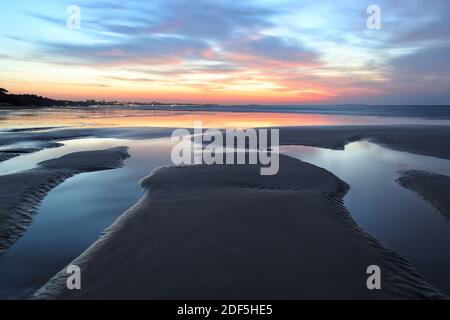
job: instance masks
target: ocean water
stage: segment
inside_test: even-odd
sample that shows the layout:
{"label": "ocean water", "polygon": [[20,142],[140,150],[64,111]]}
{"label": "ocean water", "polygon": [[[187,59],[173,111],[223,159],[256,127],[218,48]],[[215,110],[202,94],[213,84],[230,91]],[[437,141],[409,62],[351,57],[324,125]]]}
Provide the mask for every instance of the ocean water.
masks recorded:
{"label": "ocean water", "polygon": [[297,106],[176,106],[172,107],[164,106],[146,106],[132,107],[123,106],[119,107],[75,108],[24,109],[11,111],[3,115],[0,119],[0,131],[38,127],[151,127],[182,128],[193,127],[195,121],[202,121],[204,127],[217,128],[237,128],[328,125],[374,125],[409,124],[450,125],[450,107],[442,106]]}
{"label": "ocean water", "polygon": [[139,106],[138,109],[151,110],[174,110],[197,111],[258,112],[294,113],[303,114],[345,115],[362,116],[391,117],[422,118],[435,119],[450,119],[450,106],[438,106],[416,105],[412,106],[408,105],[394,105],[390,106],[382,105],[236,105],[224,106],[214,105],[200,106],[193,105],[189,106],[173,106],[169,107],[153,106]]}

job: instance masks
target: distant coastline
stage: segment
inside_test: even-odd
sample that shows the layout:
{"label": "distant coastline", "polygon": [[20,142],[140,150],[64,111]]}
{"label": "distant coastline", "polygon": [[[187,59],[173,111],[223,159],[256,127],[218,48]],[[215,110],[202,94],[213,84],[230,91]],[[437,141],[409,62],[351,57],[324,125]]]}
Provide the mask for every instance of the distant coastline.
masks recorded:
{"label": "distant coastline", "polygon": [[[34,108],[51,107],[62,107],[66,106],[71,107],[85,107],[108,106],[151,106],[155,105],[160,106],[183,106],[194,105],[198,106],[198,104],[176,103],[165,103],[156,101],[146,102],[129,102],[111,101],[101,100],[99,101],[90,99],[77,101],[67,100],[57,100],[32,94],[12,94],[6,89],[0,87],[0,108],[15,107],[13,108],[28,107]],[[203,104],[206,106],[212,104]]]}

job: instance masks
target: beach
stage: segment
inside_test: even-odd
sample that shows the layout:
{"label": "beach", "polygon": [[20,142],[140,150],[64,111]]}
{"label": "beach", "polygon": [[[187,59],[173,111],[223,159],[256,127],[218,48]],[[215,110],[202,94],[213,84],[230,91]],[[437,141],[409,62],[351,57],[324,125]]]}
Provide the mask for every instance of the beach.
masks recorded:
{"label": "beach", "polygon": [[[406,257],[370,234],[356,223],[343,200],[351,186],[331,172],[317,166],[280,154],[280,171],[275,176],[261,176],[258,165],[221,165],[169,166],[158,168],[139,182],[144,193],[140,200],[120,215],[115,222],[76,258],[66,264],[75,264],[83,270],[83,289],[69,291],[66,287],[67,274],[64,268],[28,297],[35,299],[445,299],[447,295],[424,277]],[[80,127],[66,126],[12,129],[4,131],[0,136],[1,153],[6,163],[12,154],[17,157],[59,148],[70,140],[80,144],[91,139],[112,139],[124,146],[98,150],[73,152],[39,162],[28,170],[0,175],[1,234],[2,254],[26,232],[37,212],[39,205],[49,192],[70,177],[87,172],[120,168],[128,157],[127,141],[148,141],[169,138],[174,129],[149,127]],[[309,146],[317,149],[344,150],[349,144],[359,141],[368,141],[392,150],[442,159],[450,159],[447,143],[450,138],[449,125],[353,125],[280,127],[280,146]],[[445,215],[449,206],[442,205],[447,189],[442,188],[442,175],[428,174],[425,180],[417,179],[417,172],[398,179],[403,187],[418,193]],[[381,266],[382,290],[367,290],[367,268],[371,265]]]}
{"label": "beach", "polygon": [[269,317],[302,313],[302,304],[288,300],[450,300],[450,41],[450,1],[382,1],[370,4],[364,1],[191,1],[169,0],[139,1],[95,0],[66,3],[45,0],[13,2],[3,5],[0,87],[0,300],[75,300],[148,300],[149,312],[178,318]]}

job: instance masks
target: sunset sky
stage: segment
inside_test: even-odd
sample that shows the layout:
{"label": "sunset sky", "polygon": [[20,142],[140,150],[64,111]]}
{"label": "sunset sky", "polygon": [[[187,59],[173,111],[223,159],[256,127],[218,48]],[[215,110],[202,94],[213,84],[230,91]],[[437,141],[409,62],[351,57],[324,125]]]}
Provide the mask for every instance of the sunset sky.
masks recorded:
{"label": "sunset sky", "polygon": [[[34,0],[2,1],[0,13],[0,85],[15,93],[35,93],[53,98],[149,101],[153,100],[178,102],[291,104],[320,103],[421,104],[450,104],[450,0],[335,1],[267,0],[232,1],[218,0],[168,0],[134,1],[98,0],[94,1],[76,0],[66,1]],[[374,3],[381,8],[381,30],[368,30],[366,8]],[[68,4],[81,7],[81,28],[72,30],[66,27]]]}

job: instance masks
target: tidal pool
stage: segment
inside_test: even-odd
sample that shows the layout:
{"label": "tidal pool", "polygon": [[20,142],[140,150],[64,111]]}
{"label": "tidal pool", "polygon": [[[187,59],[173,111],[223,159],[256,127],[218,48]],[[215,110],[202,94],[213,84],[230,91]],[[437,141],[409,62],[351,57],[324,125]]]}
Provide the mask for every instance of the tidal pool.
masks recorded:
{"label": "tidal pool", "polygon": [[[141,140],[131,140],[86,138],[63,141],[64,146],[21,156],[13,161],[9,160],[0,164],[0,175],[33,168],[42,161],[76,151],[101,149],[124,145],[129,147],[130,158],[126,160],[124,167],[106,171],[79,174],[69,179],[51,191],[43,201],[33,222],[25,233],[0,259],[0,298],[26,298],[95,242],[104,229],[113,223],[119,215],[135,203],[143,194],[137,182],[157,167],[172,165],[170,154],[174,143],[168,138]],[[326,169],[348,183],[351,188],[343,201],[357,223],[371,235],[404,255],[434,286],[450,294],[450,278],[448,274],[450,263],[450,226],[436,210],[414,193],[399,186],[395,180],[400,170],[417,169],[450,175],[450,161],[391,150],[369,142],[363,141],[349,144],[341,151],[302,146],[281,146],[280,152]]]}
{"label": "tidal pool", "polygon": [[450,161],[431,157],[396,151],[365,141],[350,143],[341,151],[303,146],[280,146],[280,153],[314,164],[331,172],[349,184],[351,188],[344,199],[345,205],[356,222],[366,231],[375,238],[405,256],[427,280],[446,294],[450,294],[450,224],[442,217],[440,213],[415,193],[400,186],[396,181],[399,171],[414,169],[429,171],[450,176]]}
{"label": "tidal pool", "polygon": [[[135,203],[142,196],[142,191],[139,187],[139,180],[151,173],[152,170],[160,166],[171,165],[170,152],[172,145],[170,138],[143,140],[93,139],[89,138],[66,141],[64,147],[45,150],[18,158],[15,170],[31,169],[42,161],[69,153],[86,150],[104,149],[116,146],[128,146],[130,157],[125,162],[124,167],[111,170],[79,174],[67,180],[49,192],[41,204],[33,222],[25,233],[0,259],[0,298],[6,299],[25,298],[42,285],[97,240],[102,231],[116,220],[118,216]],[[3,166],[4,171],[10,166]]]}

